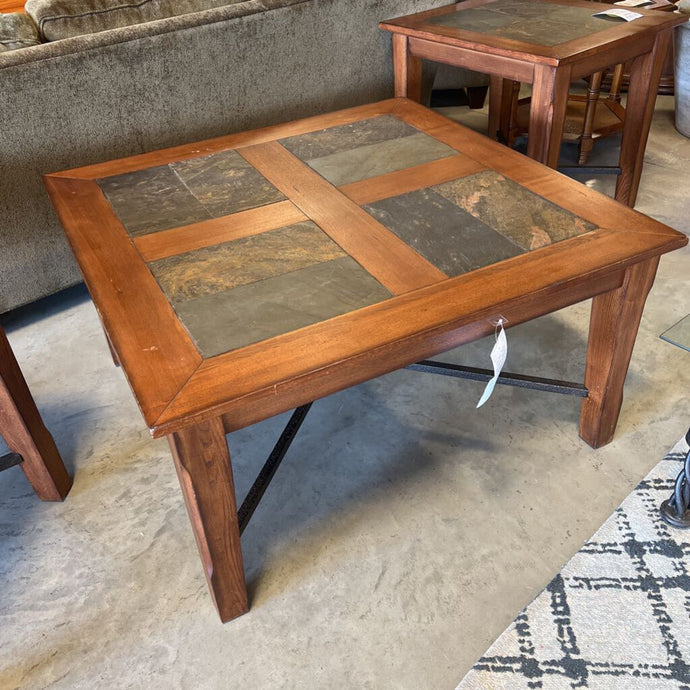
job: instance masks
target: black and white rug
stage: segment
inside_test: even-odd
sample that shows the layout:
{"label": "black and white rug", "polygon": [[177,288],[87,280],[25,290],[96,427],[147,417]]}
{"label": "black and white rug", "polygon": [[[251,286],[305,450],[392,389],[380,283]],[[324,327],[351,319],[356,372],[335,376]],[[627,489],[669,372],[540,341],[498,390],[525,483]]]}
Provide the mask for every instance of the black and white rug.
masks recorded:
{"label": "black and white rug", "polygon": [[537,688],[552,690],[583,688],[598,690],[690,690],[690,531],[671,528],[659,517],[658,506],[670,495],[688,449],[683,438],[629,495],[615,512],[530,605],[526,607],[464,678],[456,690],[519,690]]}

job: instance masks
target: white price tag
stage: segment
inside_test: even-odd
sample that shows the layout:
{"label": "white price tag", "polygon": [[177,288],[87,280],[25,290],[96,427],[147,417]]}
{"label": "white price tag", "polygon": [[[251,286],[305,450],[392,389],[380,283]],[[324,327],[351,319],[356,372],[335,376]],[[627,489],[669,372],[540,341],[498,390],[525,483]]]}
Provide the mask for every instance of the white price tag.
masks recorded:
{"label": "white price tag", "polygon": [[640,7],[653,4],[652,0],[619,0],[618,2],[612,3],[619,6],[628,7]]}
{"label": "white price tag", "polygon": [[494,373],[493,378],[488,381],[484,391],[476,407],[479,408],[489,399],[495,387],[498,378],[506,360],[507,354],[507,340],[503,326],[503,321],[499,320],[497,328],[499,329],[496,337],[496,341],[491,351],[490,355],[493,365]]}
{"label": "white price tag", "polygon": [[625,21],[629,22],[644,16],[642,14],[623,9],[612,9],[596,13],[591,16],[607,18],[606,17],[623,19]]}

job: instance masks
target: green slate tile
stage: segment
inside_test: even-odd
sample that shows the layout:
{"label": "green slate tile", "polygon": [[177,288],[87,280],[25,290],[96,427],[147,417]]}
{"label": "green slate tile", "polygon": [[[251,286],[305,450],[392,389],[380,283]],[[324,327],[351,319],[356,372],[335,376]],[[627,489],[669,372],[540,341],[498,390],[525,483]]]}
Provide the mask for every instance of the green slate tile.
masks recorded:
{"label": "green slate tile", "polygon": [[376,143],[314,159],[307,161],[308,165],[334,185],[338,186],[429,162],[458,154],[455,150],[423,133],[418,133],[413,135]]}
{"label": "green slate tile", "polygon": [[281,144],[297,157],[304,161],[319,158],[366,145],[407,136],[419,133],[419,131],[396,117],[389,115],[383,115],[352,123],[279,140]]}
{"label": "green slate tile", "polygon": [[240,239],[151,262],[149,267],[170,300],[175,303],[212,294],[235,287],[293,271],[314,264],[345,256],[344,251],[310,220],[300,223]]}
{"label": "green slate tile", "polygon": [[284,200],[284,195],[266,180],[263,176],[235,151],[225,151],[216,154],[172,163],[171,167],[189,190],[214,218]]}
{"label": "green slate tile", "polygon": [[209,219],[209,213],[168,166],[160,166],[139,171],[104,178],[97,181],[118,218],[130,235],[137,236]]}
{"label": "green slate tile", "polygon": [[101,179],[97,181],[120,221],[131,236],[139,236],[230,214],[284,200],[286,198],[234,150]]}
{"label": "green slate tile", "polygon": [[428,23],[432,25],[445,26],[451,28],[482,33],[490,33],[494,30],[515,23],[515,18],[511,15],[480,8],[472,8],[442,15],[429,19]]}
{"label": "green slate tile", "polygon": [[610,28],[607,22],[592,16],[597,10],[596,6],[589,8],[551,5],[531,0],[497,0],[479,8],[470,8],[431,19],[428,23],[451,27],[531,43],[553,46]]}
{"label": "green slate tile", "polygon": [[430,262],[449,276],[454,276],[480,268],[520,254],[525,251],[455,204],[429,189],[423,189],[363,206],[369,213]]}
{"label": "green slate tile", "polygon": [[207,358],[332,318],[390,298],[390,293],[350,257],[317,264],[289,273],[173,305],[203,356]]}
{"label": "green slate tile", "polygon": [[597,226],[535,194],[516,183],[492,171],[483,171],[466,177],[431,187],[435,192],[447,199],[524,249],[531,250],[546,246],[552,243],[595,230]]}

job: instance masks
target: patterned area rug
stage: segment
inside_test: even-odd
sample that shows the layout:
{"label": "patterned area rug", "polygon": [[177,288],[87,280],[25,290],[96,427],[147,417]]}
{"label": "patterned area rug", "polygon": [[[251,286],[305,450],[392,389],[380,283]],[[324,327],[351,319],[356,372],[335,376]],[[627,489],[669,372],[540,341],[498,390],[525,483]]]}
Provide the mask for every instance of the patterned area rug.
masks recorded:
{"label": "patterned area rug", "polygon": [[671,528],[659,518],[658,507],[670,495],[688,449],[683,438],[632,492],[615,512],[530,605],[526,607],[464,678],[456,690],[475,690],[543,688],[549,690],[584,688],[599,690],[690,690],[690,531]]}

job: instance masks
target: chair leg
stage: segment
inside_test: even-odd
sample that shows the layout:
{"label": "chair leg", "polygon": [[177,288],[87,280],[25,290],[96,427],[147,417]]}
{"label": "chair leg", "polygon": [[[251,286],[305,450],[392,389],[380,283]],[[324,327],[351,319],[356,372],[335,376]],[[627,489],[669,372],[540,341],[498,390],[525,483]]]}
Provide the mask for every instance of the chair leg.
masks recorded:
{"label": "chair leg", "polygon": [[479,109],[483,108],[488,90],[488,84],[483,86],[466,87],[469,107],[471,109]]}
{"label": "chair leg", "polygon": [[615,66],[608,98],[617,103],[621,103],[621,97],[620,92],[623,79],[623,74],[624,64],[620,63]]}
{"label": "chair leg", "polygon": [[578,165],[585,165],[593,146],[593,139],[592,135],[596,113],[596,109],[599,99],[603,74],[603,72],[596,72],[591,77],[586,102],[583,129],[579,142],[579,150]]}

